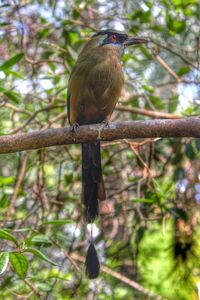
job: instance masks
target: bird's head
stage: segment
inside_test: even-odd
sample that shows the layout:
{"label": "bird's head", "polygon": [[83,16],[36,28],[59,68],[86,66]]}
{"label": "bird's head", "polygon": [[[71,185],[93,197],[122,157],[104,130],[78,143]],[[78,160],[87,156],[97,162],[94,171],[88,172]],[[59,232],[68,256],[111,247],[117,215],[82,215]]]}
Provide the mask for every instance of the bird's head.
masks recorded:
{"label": "bird's head", "polygon": [[147,39],[138,37],[131,37],[129,36],[125,33],[114,30],[113,30],[107,29],[109,30],[102,30],[98,32],[93,35],[88,43],[87,43],[89,47],[93,48],[106,47],[117,47],[122,50],[126,47],[132,45],[147,43],[148,41]]}

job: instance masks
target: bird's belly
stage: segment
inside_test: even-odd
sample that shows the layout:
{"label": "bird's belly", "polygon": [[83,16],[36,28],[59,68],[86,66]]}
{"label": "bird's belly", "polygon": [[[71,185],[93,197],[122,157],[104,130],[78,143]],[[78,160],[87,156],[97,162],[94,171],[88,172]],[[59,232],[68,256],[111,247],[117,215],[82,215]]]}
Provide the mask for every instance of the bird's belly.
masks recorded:
{"label": "bird's belly", "polygon": [[83,97],[79,98],[78,102],[77,99],[71,99],[71,106],[74,108],[71,110],[70,119],[71,124],[76,123],[82,125],[100,123],[104,121],[105,120],[109,120],[113,110],[120,96],[122,84],[118,86],[114,93],[110,90],[108,88],[106,95],[102,95],[102,97]]}
{"label": "bird's belly", "polygon": [[81,125],[100,123],[105,120],[108,121],[117,102],[120,96],[122,87],[124,82],[124,78],[121,66],[117,59],[113,58],[112,62],[106,67],[100,64],[100,65],[95,67],[94,71],[92,70],[89,74],[89,76],[85,76],[85,79],[81,81],[77,79],[75,87],[74,83],[70,101],[70,124],[77,123]]}

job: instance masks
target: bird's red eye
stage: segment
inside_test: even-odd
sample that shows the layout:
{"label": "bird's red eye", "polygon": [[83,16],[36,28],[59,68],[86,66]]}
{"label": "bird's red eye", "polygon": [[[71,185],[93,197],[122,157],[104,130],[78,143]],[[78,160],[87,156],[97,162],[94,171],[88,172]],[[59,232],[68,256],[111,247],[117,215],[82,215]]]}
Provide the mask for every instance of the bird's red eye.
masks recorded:
{"label": "bird's red eye", "polygon": [[114,42],[118,39],[117,38],[116,35],[112,35],[110,38],[111,41]]}

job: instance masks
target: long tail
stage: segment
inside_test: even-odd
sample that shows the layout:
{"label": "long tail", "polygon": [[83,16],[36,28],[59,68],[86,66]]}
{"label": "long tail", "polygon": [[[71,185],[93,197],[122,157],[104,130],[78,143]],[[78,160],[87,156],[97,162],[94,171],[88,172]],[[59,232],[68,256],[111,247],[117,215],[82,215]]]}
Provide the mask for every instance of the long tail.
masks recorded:
{"label": "long tail", "polygon": [[99,214],[99,201],[105,200],[105,192],[102,175],[101,160],[100,146],[100,142],[93,142],[89,143],[82,143],[82,181],[83,185],[82,192],[82,200],[85,206],[85,215],[87,223],[92,223]]}
{"label": "long tail", "polygon": [[[82,192],[82,200],[85,206],[85,215],[87,223],[92,223],[99,214],[99,201],[105,200],[105,192],[102,175],[101,163],[100,142],[94,142],[90,143],[86,143],[82,144],[82,181],[83,185]],[[100,270],[100,265],[98,257],[93,240],[92,231],[91,227],[91,232],[90,243],[87,252],[85,264],[86,268],[86,273],[89,279],[94,279],[98,277]]]}

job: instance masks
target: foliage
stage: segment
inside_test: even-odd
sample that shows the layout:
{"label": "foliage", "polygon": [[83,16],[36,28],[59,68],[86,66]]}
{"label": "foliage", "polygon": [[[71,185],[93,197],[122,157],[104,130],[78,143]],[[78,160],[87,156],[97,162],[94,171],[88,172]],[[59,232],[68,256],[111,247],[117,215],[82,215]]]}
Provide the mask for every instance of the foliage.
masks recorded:
{"label": "foliage", "polygon": [[[191,138],[175,139],[170,138],[104,143],[102,156],[104,176],[109,204],[113,207],[113,214],[96,222],[93,229],[96,238],[95,242],[102,262],[108,269],[102,269],[100,278],[92,283],[85,277],[82,262],[88,243],[88,232],[83,219],[83,210],[80,199],[81,185],[80,148],[76,145],[54,147],[21,153],[0,155],[0,219],[1,223],[0,236],[1,242],[0,265],[0,295],[2,299],[94,299],[150,299],[150,292],[170,300],[198,300],[197,288],[200,284],[199,246],[200,161],[200,140]],[[5,135],[67,125],[66,112],[67,84],[70,72],[81,48],[93,32],[102,28],[124,29],[128,34],[150,37],[152,41],[149,45],[131,48],[122,56],[126,82],[119,104],[127,108],[127,113],[116,109],[111,120],[145,120],[149,118],[147,110],[155,117],[154,112],[165,112],[167,117],[194,116],[200,114],[199,99],[200,94],[199,81],[199,34],[200,30],[199,21],[200,4],[198,0],[118,1],[91,0],[81,1],[44,1],[40,0],[16,1],[1,1],[0,2],[0,134]],[[136,282],[147,290],[132,287],[132,282]],[[140,108],[144,114],[132,113],[134,108]]]}

